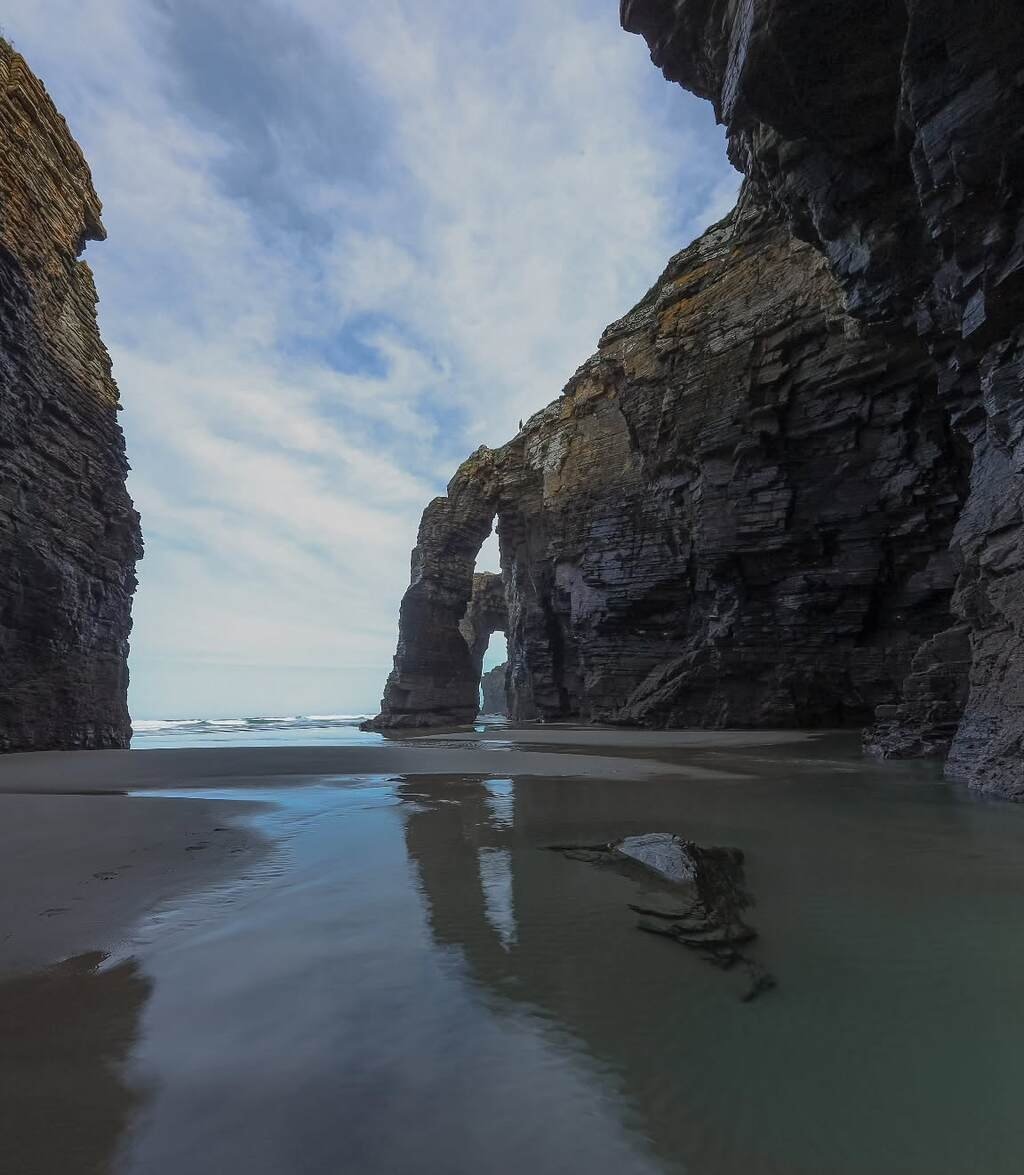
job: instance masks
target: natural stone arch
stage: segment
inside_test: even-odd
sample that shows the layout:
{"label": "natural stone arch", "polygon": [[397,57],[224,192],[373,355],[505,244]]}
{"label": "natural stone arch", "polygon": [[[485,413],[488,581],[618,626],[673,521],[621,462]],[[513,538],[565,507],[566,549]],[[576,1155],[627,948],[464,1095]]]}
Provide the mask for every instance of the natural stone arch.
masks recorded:
{"label": "natural stone arch", "polygon": [[[479,712],[479,691],[482,661],[491,631],[507,628],[507,613],[498,616],[493,604],[500,576],[476,577],[475,561],[494,524],[500,489],[495,452],[483,446],[464,463],[449,484],[446,496],[434,499],[424,511],[411,561],[411,582],[401,604],[398,646],[378,717],[364,725],[369,729],[456,725],[471,724]],[[475,579],[489,580],[476,612],[472,610]],[[486,633],[478,653],[477,620],[482,634],[488,622],[496,626]],[[467,621],[473,645],[461,626]]]}
{"label": "natural stone arch", "polygon": [[508,609],[503,579],[500,574],[486,572],[474,574],[472,595],[463,618],[460,622],[459,629],[469,648],[478,683],[482,675],[483,662],[492,634],[498,632],[508,635]]}

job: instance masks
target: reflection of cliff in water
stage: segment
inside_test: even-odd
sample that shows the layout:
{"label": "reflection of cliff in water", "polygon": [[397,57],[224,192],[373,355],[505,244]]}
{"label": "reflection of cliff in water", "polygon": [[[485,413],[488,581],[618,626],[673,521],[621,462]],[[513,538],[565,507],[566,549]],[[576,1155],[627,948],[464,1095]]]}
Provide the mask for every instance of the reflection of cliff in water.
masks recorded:
{"label": "reflection of cliff in water", "polygon": [[120,1139],[141,1097],[129,1088],[121,1071],[138,1033],[141,1015],[152,986],[131,959],[107,970],[100,970],[104,956],[90,953],[70,960],[41,973],[4,979],[0,984],[0,1136],[4,1170],[19,1175],[66,1175],[110,1171]]}
{"label": "reflection of cliff in water", "polygon": [[[695,1143],[705,1131],[693,1129],[702,1099],[679,1062],[680,1036],[662,1018],[666,1007],[681,1013],[690,979],[697,987],[695,1008],[704,1006],[703,996],[732,1006],[738,994],[730,988],[715,996],[714,984],[732,983],[715,972],[709,981],[699,969],[711,970],[673,944],[645,941],[625,904],[634,884],[613,873],[583,868],[539,847],[580,824],[579,788],[568,798],[565,780],[447,780],[409,778],[401,790],[410,807],[406,820],[406,843],[421,884],[431,934],[438,946],[458,951],[472,977],[488,995],[524,1004],[556,1034],[567,1030],[585,1049],[631,1109],[626,1124],[647,1136],[665,1161],[696,1157]],[[592,796],[589,813],[602,827],[616,816]]]}
{"label": "reflection of cliff in water", "polygon": [[[1014,1095],[1022,1077],[1015,996],[998,977],[1022,972],[1018,899],[1024,873],[1019,856],[1019,829],[1008,829],[1006,811],[964,801],[917,768],[880,768],[821,741],[812,756],[765,748],[731,757],[747,779],[615,781],[591,779],[405,779],[405,840],[422,892],[433,941],[460,966],[494,1012],[524,1010],[556,1046],[570,1038],[585,1050],[617,1094],[615,1113],[647,1138],[668,1170],[687,1168],[710,1175],[855,1174],[898,1169],[905,1175],[971,1168],[981,1138],[986,1172],[1016,1172],[1023,1139]],[[679,831],[703,844],[733,844],[745,849],[761,960],[780,978],[780,991],[749,1006],[738,1003],[738,983],[672,943],[638,933],[626,904],[637,893],[637,882],[542,849],[552,843],[595,843],[652,830]],[[977,1072],[989,1071],[985,1097],[978,1097]],[[950,952],[950,926],[956,926],[957,950]]]}

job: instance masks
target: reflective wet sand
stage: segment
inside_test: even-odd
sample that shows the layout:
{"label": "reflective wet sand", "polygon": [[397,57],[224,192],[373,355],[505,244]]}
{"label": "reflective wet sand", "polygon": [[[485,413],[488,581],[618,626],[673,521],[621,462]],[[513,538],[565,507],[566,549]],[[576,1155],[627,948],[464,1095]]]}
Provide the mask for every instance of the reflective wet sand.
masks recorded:
{"label": "reflective wet sand", "polygon": [[[206,789],[203,803],[258,801],[243,820],[277,847],[247,879],[222,880],[155,909],[107,967],[134,962],[149,994],[134,1004],[128,1064],[111,1068],[130,1096],[109,1170],[130,1175],[310,1172],[699,1172],[711,1175],[948,1175],[1018,1172],[1024,1164],[1024,1022],[1024,809],[978,801],[944,784],[928,766],[865,763],[845,735],[797,743],[651,746],[634,778],[513,776],[500,770],[507,753],[493,748],[489,772],[359,775],[314,786]],[[744,849],[759,941],[754,948],[780,986],[750,1006],[739,1002],[741,983],[670,942],[639,933],[626,904],[643,895],[644,883],[547,852],[549,843],[594,842],[656,829]],[[594,753],[574,731],[545,731],[546,753]],[[632,737],[601,749],[616,758],[638,754]],[[672,760],[704,771],[677,774]]]}

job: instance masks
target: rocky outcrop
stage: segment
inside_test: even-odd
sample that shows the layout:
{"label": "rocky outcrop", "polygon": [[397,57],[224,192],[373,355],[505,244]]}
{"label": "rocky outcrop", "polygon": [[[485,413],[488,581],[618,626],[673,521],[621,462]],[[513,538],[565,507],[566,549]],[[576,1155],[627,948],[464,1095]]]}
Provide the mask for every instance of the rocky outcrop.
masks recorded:
{"label": "rocky outcrop", "polygon": [[480,681],[483,662],[491,637],[496,632],[506,633],[508,625],[508,613],[503,582],[501,575],[490,573],[478,573],[473,576],[471,596],[462,619],[459,624],[459,629],[471,652],[475,680]]}
{"label": "rocky outcrop", "polygon": [[484,541],[491,533],[499,484],[494,452],[483,447],[464,463],[448,486],[447,496],[433,499],[423,514],[411,563],[411,583],[401,602],[399,641],[392,672],[386,685],[380,716],[364,724],[365,729],[471,724],[479,709],[480,664],[460,628],[473,595],[475,560]]}
{"label": "rocky outcrop", "polygon": [[506,681],[508,669],[506,662],[481,675],[481,712],[488,715],[507,716],[508,708],[506,689]]}
{"label": "rocky outcrop", "polygon": [[[396,669],[384,700],[384,721],[396,718],[395,690],[417,685],[418,721],[451,682],[453,661],[434,652],[454,646],[472,590],[470,547],[483,541],[497,515],[508,620],[510,714],[517,719],[580,719],[650,725],[815,726],[866,724],[879,704],[894,705],[918,648],[951,624],[949,604],[955,574],[947,549],[965,487],[961,456],[937,398],[934,371],[918,340],[864,327],[842,312],[840,291],[821,256],[752,200],[744,199],[739,210],[675,258],[640,305],[604,333],[598,353],[576,373],[563,394],[503,449],[475,453],[424,516],[411,586],[403,606]],[[454,717],[447,703],[436,707],[439,720]],[[443,553],[458,546],[458,570]],[[444,610],[422,604],[444,597]],[[464,639],[455,651],[465,665]]]}
{"label": "rocky outcrop", "polygon": [[[995,0],[979,0],[968,16],[950,0],[839,0],[827,9],[796,0],[623,0],[623,24],[644,36],[666,76],[712,101],[728,132],[730,158],[748,177],[737,212],[676,258],[639,307],[613,326],[558,400],[503,449],[479,454],[454,482],[456,513],[473,480],[481,521],[497,514],[509,621],[508,693],[513,716],[677,725],[794,725],[871,723],[866,746],[882,755],[947,754],[950,775],[1000,795],[1024,799],[1024,419],[1021,392],[1024,375],[1024,25]],[[434,640],[402,624],[409,648]],[[464,612],[470,593],[464,586],[453,612]]]}
{"label": "rocky outcrop", "polygon": [[[944,703],[965,705],[950,749],[949,772],[979,788],[1024,798],[1024,521],[1021,511],[1024,443],[1024,82],[1024,22],[1000,0],[979,0],[967,9],[953,0],[840,0],[823,10],[800,0],[623,0],[622,23],[645,37],[665,75],[710,100],[728,131],[730,158],[748,177],[759,200],[770,206],[827,258],[855,317],[924,341],[932,357],[944,408],[970,460],[970,491],[954,536],[953,554],[961,569],[954,599],[955,635],[966,629],[970,666],[966,691],[943,685]],[[896,743],[913,744],[920,734],[920,673],[916,665],[895,716],[883,711],[882,745]],[[941,747],[943,739],[924,738],[922,747]]]}
{"label": "rocky outcrop", "polygon": [[638,928],[676,941],[723,970],[742,969],[748,978],[742,1001],[749,1002],[778,985],[774,977],[745,950],[759,935],[744,919],[744,912],[752,903],[745,886],[744,855],[740,849],[699,845],[671,833],[645,833],[598,845],[550,846],[570,859],[612,868],[648,882],[651,878],[662,884],[663,892],[648,893],[641,901],[630,903],[630,908],[639,915]]}
{"label": "rocky outcrop", "polygon": [[126,702],[126,662],[135,562],[141,555],[139,521],[125,488],[127,465],[118,417],[118,392],[96,322],[96,293],[90,268],[78,259],[87,241],[104,239],[99,204],[86,163],[66,124],[21,56],[0,40],[0,553],[0,662],[0,750],[127,746],[131,731]]}

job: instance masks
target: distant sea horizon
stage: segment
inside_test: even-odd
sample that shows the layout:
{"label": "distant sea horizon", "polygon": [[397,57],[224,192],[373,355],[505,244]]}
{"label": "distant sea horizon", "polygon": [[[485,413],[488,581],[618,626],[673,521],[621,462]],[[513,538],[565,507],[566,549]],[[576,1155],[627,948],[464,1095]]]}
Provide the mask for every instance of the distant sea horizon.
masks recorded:
{"label": "distant sea horizon", "polygon": [[[206,748],[241,746],[264,747],[285,745],[296,746],[322,745],[361,746],[379,744],[384,736],[375,732],[366,732],[359,729],[361,723],[377,714],[378,706],[359,713],[352,713],[210,718],[165,718],[133,720],[132,750],[187,748]],[[492,715],[487,717],[487,725],[505,725],[504,718]]]}
{"label": "distant sea horizon", "polygon": [[133,720],[132,750],[192,747],[302,745],[364,745],[379,742],[382,736],[359,730],[359,724],[377,713],[377,707],[358,713],[291,715],[209,718],[158,718]]}

